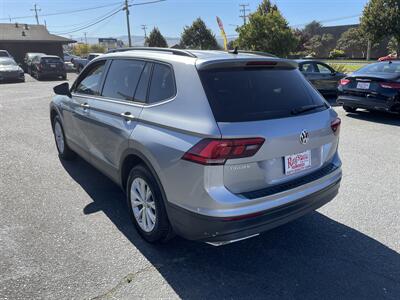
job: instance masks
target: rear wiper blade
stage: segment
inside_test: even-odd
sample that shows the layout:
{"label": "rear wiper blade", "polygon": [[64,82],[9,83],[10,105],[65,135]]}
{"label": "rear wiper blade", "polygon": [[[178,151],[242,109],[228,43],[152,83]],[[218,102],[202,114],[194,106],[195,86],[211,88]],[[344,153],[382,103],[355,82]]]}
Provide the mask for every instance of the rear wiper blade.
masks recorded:
{"label": "rear wiper blade", "polygon": [[297,115],[302,113],[305,112],[320,108],[325,107],[327,107],[326,104],[322,104],[318,105],[308,105],[296,108],[290,111],[292,115]]}

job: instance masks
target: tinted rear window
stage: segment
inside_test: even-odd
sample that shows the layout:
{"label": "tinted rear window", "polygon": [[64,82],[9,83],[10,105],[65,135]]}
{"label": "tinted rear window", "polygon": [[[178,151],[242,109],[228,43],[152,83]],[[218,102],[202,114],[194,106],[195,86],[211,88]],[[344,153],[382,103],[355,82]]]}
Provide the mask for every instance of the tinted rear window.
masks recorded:
{"label": "tinted rear window", "polygon": [[8,53],[4,51],[0,51],[0,57],[8,57]]}
{"label": "tinted rear window", "polygon": [[224,69],[201,71],[200,76],[211,107],[217,122],[240,122],[289,117],[293,109],[308,105],[316,105],[325,104],[324,100],[304,78],[302,74],[297,70],[256,68],[233,68],[231,69]]}
{"label": "tinted rear window", "polygon": [[102,94],[103,96],[117,99],[128,100],[133,101],[134,94],[144,67],[145,63],[144,61],[128,60],[114,60],[111,65],[106,78],[104,85]]}
{"label": "tinted rear window", "polygon": [[354,73],[400,73],[400,63],[394,63],[385,62],[381,63],[376,63],[370,64],[362,68],[361,68],[357,71]]}

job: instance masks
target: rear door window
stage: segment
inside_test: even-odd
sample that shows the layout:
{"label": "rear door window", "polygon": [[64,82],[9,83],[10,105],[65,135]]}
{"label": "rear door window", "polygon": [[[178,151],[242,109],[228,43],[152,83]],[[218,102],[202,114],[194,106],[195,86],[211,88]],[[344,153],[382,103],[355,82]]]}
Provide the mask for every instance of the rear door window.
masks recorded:
{"label": "rear door window", "polygon": [[133,101],[134,96],[135,92],[137,86],[144,67],[146,63],[144,61],[132,60],[124,60],[113,60],[110,67],[103,87],[102,96],[111,98],[124,100]]}
{"label": "rear door window", "polygon": [[100,95],[100,90],[101,81],[104,71],[105,65],[105,61],[100,61],[88,67],[76,85],[75,92],[77,93],[91,95]]}
{"label": "rear door window", "polygon": [[300,69],[302,72],[309,73],[313,73],[315,72],[314,65],[313,63],[305,63],[301,65]]}
{"label": "rear door window", "polygon": [[175,96],[176,91],[173,71],[171,67],[168,65],[155,63],[154,65],[149,92],[148,103],[153,103],[169,99]]}
{"label": "rear door window", "polygon": [[329,74],[333,73],[333,70],[332,70],[327,66],[319,63],[317,64],[316,65],[317,72],[324,74]]}
{"label": "rear door window", "polygon": [[141,77],[136,90],[134,98],[134,101],[141,102],[146,102],[151,72],[153,64],[151,63],[146,63],[146,65],[143,70],[142,73]]}
{"label": "rear door window", "polygon": [[[291,116],[293,109],[309,105],[322,105],[327,103],[324,100],[315,90],[298,70],[257,68],[232,68],[228,69],[215,69],[200,72],[200,76],[213,113],[217,122],[239,122],[260,120],[287,117]],[[327,106],[325,106],[311,112],[326,109]]]}

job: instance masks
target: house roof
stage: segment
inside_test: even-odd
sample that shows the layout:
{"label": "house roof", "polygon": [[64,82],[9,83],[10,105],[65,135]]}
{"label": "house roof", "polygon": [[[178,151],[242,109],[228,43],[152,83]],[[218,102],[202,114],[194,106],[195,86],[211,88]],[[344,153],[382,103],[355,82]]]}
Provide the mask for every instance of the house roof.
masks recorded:
{"label": "house roof", "polygon": [[37,25],[14,23],[0,23],[0,41],[17,42],[53,42],[67,44],[76,42],[76,41],[56,35],[50,34],[44,25]]}

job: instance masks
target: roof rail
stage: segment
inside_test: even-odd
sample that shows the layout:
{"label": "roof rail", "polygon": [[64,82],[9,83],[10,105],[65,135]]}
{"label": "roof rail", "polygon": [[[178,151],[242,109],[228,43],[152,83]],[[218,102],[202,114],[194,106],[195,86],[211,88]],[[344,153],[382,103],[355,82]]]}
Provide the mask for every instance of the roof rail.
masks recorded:
{"label": "roof rail", "polygon": [[171,53],[175,55],[186,56],[196,58],[197,56],[190,52],[186,50],[180,49],[163,48],[159,47],[130,47],[126,48],[121,48],[109,50],[107,53],[112,53],[130,51],[138,50],[143,51],[150,51],[167,52]]}
{"label": "roof rail", "polygon": [[[237,53],[242,54],[251,54],[263,56],[270,57],[279,57],[275,55],[267,52],[257,51],[240,50],[237,50]],[[233,52],[229,52],[234,54],[236,53]]]}

